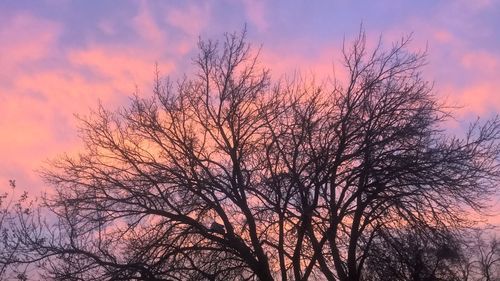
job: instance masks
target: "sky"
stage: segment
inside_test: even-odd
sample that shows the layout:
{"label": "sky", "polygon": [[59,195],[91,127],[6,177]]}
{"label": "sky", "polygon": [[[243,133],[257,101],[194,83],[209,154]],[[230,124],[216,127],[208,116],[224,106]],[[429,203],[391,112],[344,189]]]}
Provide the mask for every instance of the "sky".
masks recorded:
{"label": "sky", "polygon": [[25,0],[1,0],[0,5],[0,191],[8,189],[8,179],[15,179],[18,187],[36,194],[51,188],[44,185],[36,172],[46,161],[66,152],[72,153],[81,150],[75,114],[85,115],[100,102],[110,109],[126,105],[130,96],[135,92],[145,96],[151,93],[156,62],[162,75],[179,78],[190,73],[199,38],[218,39],[225,32],[239,32],[246,25],[249,40],[256,48],[261,47],[261,64],[270,68],[273,79],[298,71],[304,73],[313,73],[320,77],[331,75],[333,67],[339,64],[339,50],[344,40],[355,37],[362,26],[366,30],[369,44],[381,36],[386,46],[406,35],[412,34],[412,50],[428,50],[428,63],[423,69],[425,77],[434,83],[436,93],[448,103],[460,106],[456,113],[456,121],[448,123],[449,130],[457,132],[477,116],[488,117],[500,111],[500,0],[349,1],[345,0],[323,1],[266,1],[252,0],[189,1]]}

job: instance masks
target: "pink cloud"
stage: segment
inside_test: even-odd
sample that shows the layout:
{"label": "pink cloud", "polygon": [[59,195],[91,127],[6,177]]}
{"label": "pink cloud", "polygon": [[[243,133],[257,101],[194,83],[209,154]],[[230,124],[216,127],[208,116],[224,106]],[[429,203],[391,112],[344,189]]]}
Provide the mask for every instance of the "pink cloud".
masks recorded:
{"label": "pink cloud", "polygon": [[[62,29],[60,24],[24,13],[12,15],[0,29],[0,61],[2,65],[0,69],[0,153],[2,160],[0,167],[0,190],[7,185],[7,179],[20,176],[25,177],[29,183],[41,186],[32,170],[38,168],[44,160],[64,151],[77,151],[80,145],[76,135],[76,123],[72,113],[88,113],[88,109],[96,106],[99,99],[109,108],[116,108],[138,87],[142,93],[149,96],[153,75],[155,62],[159,63],[162,74],[172,73],[176,66],[170,58],[174,56],[181,58],[195,47],[197,38],[213,21],[210,4],[188,4],[159,11],[165,18],[155,18],[155,13],[149,3],[144,1],[131,21],[132,32],[138,33],[138,41],[125,45],[86,42],[66,50],[60,41]],[[498,53],[475,50],[445,26],[435,20],[436,16],[445,17],[446,13],[438,11],[427,19],[412,18],[392,29],[384,31],[385,47],[390,46],[390,41],[399,39],[410,30],[416,32],[412,50],[424,50],[428,41],[430,48],[430,63],[424,70],[431,81],[442,74],[436,84],[436,91],[458,105],[464,106],[460,114],[483,114],[489,111],[500,111],[500,85],[497,81],[500,63]],[[278,79],[282,74],[293,75],[297,71],[305,77],[314,74],[318,82],[333,75],[334,64],[337,78],[344,80],[346,75],[338,60],[340,42],[315,48],[313,52],[306,51],[314,43],[297,40],[291,46],[289,42],[266,41],[261,55],[262,66],[271,68],[273,78]],[[264,1],[243,1],[245,13],[250,23],[261,32],[268,31],[271,21]],[[99,23],[98,27],[104,34],[114,34],[119,26],[111,17]],[[369,43],[373,46],[378,38],[378,31],[367,28]],[[477,74],[468,76],[465,87],[459,72]],[[487,7],[489,1],[481,1],[477,7]],[[170,36],[181,30],[181,36]]]}
{"label": "pink cloud", "polygon": [[446,30],[442,29],[436,29],[438,30],[434,30],[432,34],[434,39],[438,42],[443,44],[450,43],[455,40],[454,35],[450,32]]}
{"label": "pink cloud", "polygon": [[470,69],[475,71],[479,71],[482,73],[486,73],[491,74],[492,77],[498,75],[500,68],[500,59],[495,54],[482,51],[471,51],[463,53],[461,59],[461,63],[465,68]]}
{"label": "pink cloud", "polygon": [[[488,51],[468,41],[466,37],[457,36],[452,30],[463,30],[467,28],[467,22],[458,20],[473,13],[477,13],[491,5],[491,1],[458,1],[449,7],[445,5],[441,6],[426,18],[410,18],[403,23],[385,33],[383,38],[396,39],[398,34],[402,34],[408,30],[414,30],[414,40],[412,44],[412,50],[425,50],[428,45],[428,65],[423,69],[423,73],[428,81],[435,81],[435,92],[452,105],[461,107],[456,112],[460,118],[487,114],[500,111],[500,84],[497,78],[500,68],[500,54],[496,51]],[[451,17],[452,11],[458,11],[453,22],[444,22],[436,19]],[[465,12],[470,10],[469,14]]]}
{"label": "pink cloud", "polygon": [[12,74],[12,71],[18,70],[20,66],[45,58],[54,48],[56,40],[60,33],[60,26],[54,22],[36,18],[28,14],[17,14],[8,19],[6,24],[0,27],[0,37],[2,44],[0,44],[0,59],[2,66],[0,69],[0,76]]}
{"label": "pink cloud", "polygon": [[174,42],[169,42],[170,49],[174,46],[176,52],[183,56],[196,47],[197,38],[202,34],[203,29],[206,28],[211,18],[211,6],[206,3],[204,4],[188,4],[178,7],[172,7],[166,11],[166,15],[165,22],[169,25],[174,27],[180,30],[184,33],[182,39],[179,39]]}
{"label": "pink cloud", "polygon": [[110,35],[115,33],[116,32],[116,28],[111,20],[104,20],[100,22],[99,22],[97,26],[99,30],[106,34]]}
{"label": "pink cloud", "polygon": [[[470,50],[463,47],[461,48],[457,46],[454,52],[460,67],[458,75],[450,78],[446,81],[442,81],[443,88],[443,92],[455,98],[455,101],[462,107],[460,114],[486,115],[492,112],[500,112],[500,82],[497,78],[500,68],[500,55],[491,52]],[[460,77],[464,77],[467,82],[465,85],[460,81]],[[447,66],[441,65],[442,69]]]}
{"label": "pink cloud", "polygon": [[166,35],[159,26],[156,22],[155,18],[152,15],[149,7],[146,1],[141,1],[139,6],[139,10],[136,16],[132,19],[133,26],[137,34],[138,34],[150,43],[153,43],[161,45],[164,41]]}
{"label": "pink cloud", "polygon": [[210,6],[206,5],[200,5],[188,4],[185,6],[172,8],[167,11],[166,22],[171,25],[182,30],[186,34],[195,38],[200,35],[202,29],[206,26],[210,19]]}
{"label": "pink cloud", "polygon": [[476,0],[472,1],[466,0],[458,0],[451,3],[458,9],[466,10],[470,12],[472,11],[477,12],[485,9],[491,6],[494,2],[495,1],[489,0]]}
{"label": "pink cloud", "polygon": [[243,3],[245,8],[245,12],[247,17],[249,21],[259,29],[259,31],[263,32],[267,30],[269,26],[266,13],[266,2],[261,0],[244,0]]}
{"label": "pink cloud", "polygon": [[30,74],[35,72],[38,65],[55,51],[58,38],[61,30],[59,25],[51,21],[40,19],[26,13],[16,14],[6,20],[6,24],[0,27],[0,61],[2,65],[0,72],[0,152],[2,158],[0,169],[0,190],[7,188],[7,180],[16,177],[22,176],[23,180],[31,183],[36,182],[36,177],[32,170],[47,151],[46,143],[51,140],[51,132],[46,129],[50,122],[47,117],[44,98],[37,94],[39,89],[34,82],[28,79],[23,86],[31,85],[34,90],[30,92],[25,92],[26,88],[19,88],[19,79],[26,79]]}
{"label": "pink cloud", "polygon": [[134,84],[141,84],[151,80],[154,69],[155,58],[146,54],[146,52],[139,50],[115,47],[103,46],[93,46],[87,48],[73,51],[69,53],[68,60],[75,66],[82,66],[92,71],[98,77],[107,78],[106,83],[122,88],[124,86],[130,89],[134,89]]}
{"label": "pink cloud", "polygon": [[459,93],[459,102],[464,106],[463,111],[468,112],[472,112],[478,115],[486,115],[488,112],[493,111],[500,112],[500,83],[495,83],[481,82],[468,87],[461,89],[456,89]]}
{"label": "pink cloud", "polygon": [[[20,14],[7,21],[6,25],[0,26],[0,38],[4,44],[0,45],[0,61],[3,65],[0,69],[0,153],[2,160],[0,166],[0,191],[8,188],[8,179],[17,179],[20,189],[28,189],[35,193],[43,189],[43,185],[34,170],[40,167],[44,160],[52,158],[63,152],[77,152],[81,145],[76,133],[75,113],[85,114],[101,100],[108,108],[115,108],[124,102],[138,87],[141,93],[149,94],[153,79],[154,63],[158,62],[163,74],[167,74],[174,69],[174,64],[163,56],[165,42],[159,40],[151,42],[162,36],[149,30],[145,41],[133,46],[107,45],[95,43],[83,44],[83,46],[71,49],[64,48],[59,41],[61,29],[58,24],[26,14]],[[148,23],[146,16],[137,22]],[[113,27],[113,22],[107,22],[109,27]]]}

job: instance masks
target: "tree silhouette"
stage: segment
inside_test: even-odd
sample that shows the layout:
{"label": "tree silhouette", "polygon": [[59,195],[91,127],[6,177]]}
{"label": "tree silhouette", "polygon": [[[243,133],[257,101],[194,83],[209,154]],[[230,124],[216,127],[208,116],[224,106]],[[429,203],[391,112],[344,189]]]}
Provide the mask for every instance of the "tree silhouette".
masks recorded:
{"label": "tree silhouette", "polygon": [[467,236],[466,244],[464,244],[462,252],[463,252],[460,263],[460,269],[456,271],[461,275],[461,280],[486,281],[500,280],[500,243],[497,237],[489,231],[481,230],[475,230]]}
{"label": "tree silhouette", "polygon": [[100,107],[88,117],[81,118],[81,135],[86,147],[78,157],[63,157],[51,163],[42,175],[55,189],[55,195],[46,198],[45,205],[55,216],[58,222],[51,224],[21,215],[15,238],[23,246],[16,256],[18,263],[37,262],[46,276],[61,280],[361,280],[383,244],[390,253],[402,248],[390,234],[412,228],[415,241],[422,241],[432,233],[452,233],[468,225],[466,210],[480,210],[499,181],[499,155],[500,119],[495,118],[482,124],[473,123],[464,139],[448,136],[441,128],[450,115],[434,95],[431,85],[420,75],[426,54],[407,51],[410,38],[404,38],[386,50],[380,43],[370,52],[363,32],[342,50],[344,66],[349,75],[347,80],[318,85],[299,78],[272,82],[268,70],[260,66],[257,52],[247,43],[243,34],[227,34],[222,42],[200,41],[198,55],[194,60],[196,71],[192,76],[176,82],[164,81],[157,75],[152,98],[134,97],[128,107],[112,112]]}
{"label": "tree silhouette", "polygon": [[422,234],[420,229],[395,229],[390,232],[382,233],[375,239],[370,251],[370,256],[367,260],[364,276],[364,280],[392,280],[425,281],[457,281],[461,280],[465,281],[470,279],[464,277],[461,271],[462,259],[462,242],[448,232],[432,231],[428,231]]}

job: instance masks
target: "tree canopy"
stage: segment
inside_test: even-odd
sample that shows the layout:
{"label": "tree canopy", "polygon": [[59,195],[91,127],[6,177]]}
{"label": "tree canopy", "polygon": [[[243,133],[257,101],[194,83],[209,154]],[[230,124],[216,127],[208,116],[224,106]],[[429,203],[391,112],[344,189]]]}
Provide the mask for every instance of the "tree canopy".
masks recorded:
{"label": "tree canopy", "polygon": [[[426,54],[408,50],[410,39],[406,37],[387,48],[381,43],[369,50],[363,32],[342,49],[343,65],[348,74],[345,82],[333,76],[332,81],[318,84],[299,77],[272,81],[269,70],[260,65],[257,51],[248,44],[244,33],[225,34],[223,41],[200,40],[193,74],[176,82],[156,76],[152,97],[135,96],[127,107],[113,112],[101,107],[88,116],[81,118],[80,134],[86,147],[78,157],[62,157],[52,162],[42,175],[55,191],[43,201],[57,220],[52,224],[34,218],[33,213],[19,213],[19,222],[6,239],[8,246],[17,243],[17,251],[10,261],[19,264],[37,262],[45,275],[57,280],[376,280],[393,269],[399,270],[394,280],[450,280],[450,274],[444,266],[459,258],[454,235],[471,224],[466,213],[481,210],[499,183],[500,118],[473,123],[464,137],[449,136],[442,125],[450,116],[448,109],[437,98],[430,83],[421,76]],[[420,275],[414,274],[418,249],[426,258]]]}

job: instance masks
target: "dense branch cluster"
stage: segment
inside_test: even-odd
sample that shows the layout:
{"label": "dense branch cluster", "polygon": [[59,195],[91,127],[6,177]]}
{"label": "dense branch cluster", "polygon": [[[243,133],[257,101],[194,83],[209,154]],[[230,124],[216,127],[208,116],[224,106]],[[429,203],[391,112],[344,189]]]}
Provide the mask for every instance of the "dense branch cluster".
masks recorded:
{"label": "dense branch cluster", "polygon": [[[25,213],[11,238],[19,243],[19,253],[12,259],[20,264],[36,261],[46,275],[61,280],[382,280],[391,273],[395,280],[440,280],[458,277],[441,267],[459,258],[451,243],[456,232],[468,226],[466,211],[479,210],[498,184],[500,123],[498,118],[472,126],[465,138],[448,137],[440,128],[449,115],[438,102],[428,82],[420,76],[426,55],[406,50],[410,39],[404,38],[386,50],[381,44],[371,51],[366,48],[365,37],[362,32],[342,53],[348,80],[319,85],[297,78],[272,83],[268,70],[261,68],[255,50],[248,45],[243,34],[227,34],[223,42],[201,41],[193,76],[174,83],[156,78],[153,97],[147,98],[134,97],[129,107],[113,112],[100,108],[88,118],[82,118],[81,135],[87,147],[79,157],[65,157],[53,162],[43,175],[56,191],[44,203],[55,214],[56,224],[45,223]],[[414,254],[426,246],[427,261],[415,270]]]}

